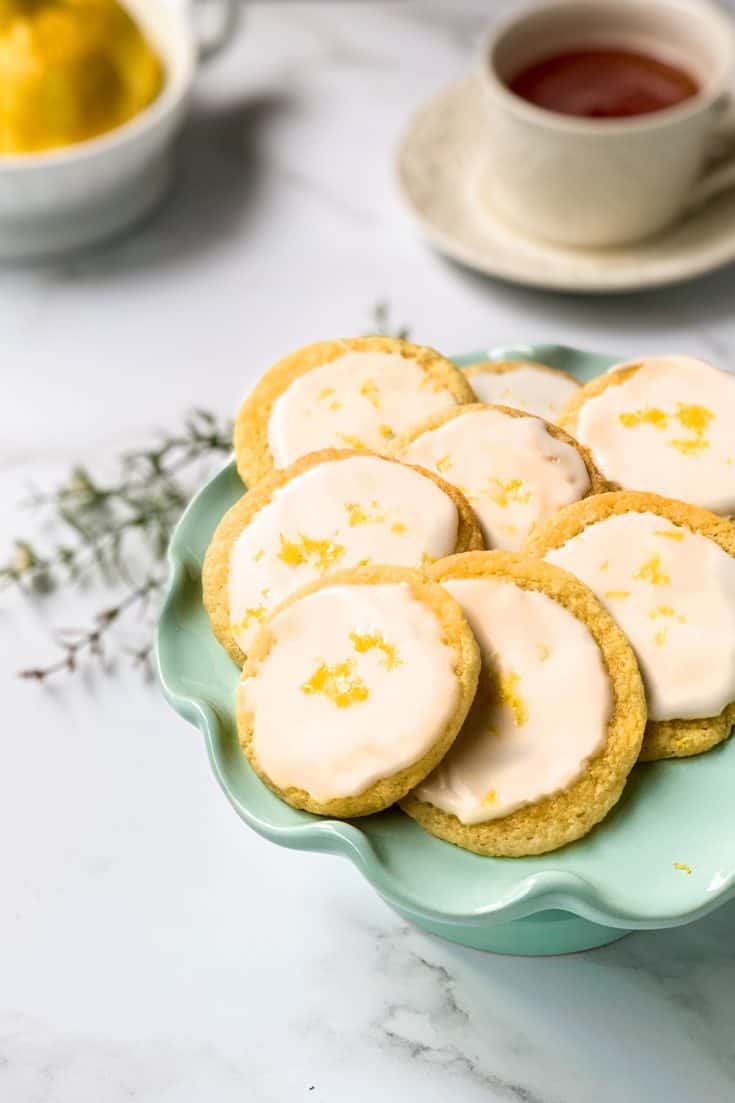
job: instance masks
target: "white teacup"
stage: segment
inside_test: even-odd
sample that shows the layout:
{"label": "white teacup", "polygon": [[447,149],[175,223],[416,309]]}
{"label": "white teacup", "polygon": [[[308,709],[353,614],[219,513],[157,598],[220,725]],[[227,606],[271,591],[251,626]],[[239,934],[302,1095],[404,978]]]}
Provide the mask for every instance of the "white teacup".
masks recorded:
{"label": "white teacup", "polygon": [[[723,144],[735,137],[730,91],[735,63],[735,33],[732,23],[705,0],[556,0],[522,11],[491,31],[483,46],[480,70],[488,122],[488,163],[482,181],[483,199],[530,235],[573,246],[612,246],[632,242],[664,229],[689,208],[700,204],[717,192],[735,184],[735,155],[722,158]],[[653,113],[618,119],[591,119],[559,114],[536,106],[513,93],[506,84],[517,72],[543,57],[569,49],[614,45],[661,57],[689,72],[698,82],[699,92],[679,105]],[[720,161],[709,168],[707,163],[719,145]]]}
{"label": "white teacup", "polygon": [[25,259],[49,256],[86,246],[116,234],[151,210],[161,199],[172,177],[172,143],[186,115],[198,61],[215,53],[226,42],[235,24],[238,0],[212,0],[202,8],[217,8],[216,33],[203,43],[195,16],[196,0],[122,0],[164,60],[165,84],[155,101],[132,120],[91,140],[46,152],[17,155],[0,155],[0,259]]}

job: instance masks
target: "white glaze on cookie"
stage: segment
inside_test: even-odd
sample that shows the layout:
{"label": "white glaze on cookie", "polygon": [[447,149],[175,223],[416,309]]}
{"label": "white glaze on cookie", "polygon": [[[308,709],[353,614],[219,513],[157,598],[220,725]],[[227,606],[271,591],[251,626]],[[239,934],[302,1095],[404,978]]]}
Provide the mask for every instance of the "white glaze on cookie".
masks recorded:
{"label": "white glaze on cookie", "polygon": [[253,748],[260,767],[279,788],[299,787],[320,801],[358,795],[377,782],[419,761],[442,736],[460,701],[460,686],[454,669],[455,651],[442,641],[441,623],[433,611],[413,595],[406,583],[326,586],[278,612],[269,624],[274,643],[255,675],[240,682],[240,702],[253,716]]}
{"label": "white glaze on cookie", "polygon": [[475,510],[488,547],[516,550],[521,546],[532,525],[585,495],[590,490],[590,480],[582,458],[573,446],[551,436],[544,422],[534,417],[514,417],[494,408],[471,409],[422,434],[402,450],[401,458],[435,471],[462,490]]}
{"label": "white glaze on cookie", "polygon": [[579,384],[561,372],[556,372],[519,360],[514,367],[502,372],[486,370],[473,373],[470,379],[470,383],[480,402],[509,406],[541,417],[553,422],[563,406],[579,388]]}
{"label": "white glaze on cookie", "polygon": [[485,578],[445,580],[442,584],[461,605],[481,649],[483,660],[480,690],[458,739],[433,773],[413,792],[418,798],[458,817],[463,824],[475,824],[505,816],[518,808],[565,789],[580,776],[588,759],[604,746],[612,705],[609,680],[598,648],[587,627],[544,593],[522,589],[509,579]]}
{"label": "white glaze on cookie", "polygon": [[653,492],[703,506],[721,514],[735,513],[735,375],[723,372],[702,361],[681,355],[640,360],[641,367],[628,378],[584,402],[579,411],[575,435],[590,451],[603,476],[627,489]]}
{"label": "white glaze on cookie", "polygon": [[545,558],[576,575],[592,589],[622,627],[636,653],[646,687],[649,716],[654,721],[713,717],[735,698],[735,560],[714,541],[652,513],[629,512],[592,523],[565,544],[547,553]]}
{"label": "white glaze on cookie", "polygon": [[393,353],[347,351],[344,355],[295,379],[274,403],[268,426],[268,442],[276,467],[284,467],[306,453],[323,448],[363,447],[380,450],[396,435],[413,423],[431,414],[457,404],[451,391],[435,381],[410,359]]}
{"label": "white glaze on cookie", "polygon": [[318,464],[278,489],[269,504],[259,511],[233,544],[229,559],[228,594],[231,624],[237,644],[246,652],[268,612],[295,590],[332,569],[372,564],[414,566],[455,552],[459,520],[455,503],[432,480],[404,465],[373,456],[356,456]]}

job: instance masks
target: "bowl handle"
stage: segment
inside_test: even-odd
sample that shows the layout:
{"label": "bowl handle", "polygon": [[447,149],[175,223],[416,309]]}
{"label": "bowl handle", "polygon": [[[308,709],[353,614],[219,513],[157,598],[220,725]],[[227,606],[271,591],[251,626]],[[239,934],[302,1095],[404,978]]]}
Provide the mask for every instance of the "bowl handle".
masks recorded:
{"label": "bowl handle", "polygon": [[230,42],[238,26],[241,9],[240,0],[188,0],[188,7],[196,41],[199,61],[204,62],[219,54]]}

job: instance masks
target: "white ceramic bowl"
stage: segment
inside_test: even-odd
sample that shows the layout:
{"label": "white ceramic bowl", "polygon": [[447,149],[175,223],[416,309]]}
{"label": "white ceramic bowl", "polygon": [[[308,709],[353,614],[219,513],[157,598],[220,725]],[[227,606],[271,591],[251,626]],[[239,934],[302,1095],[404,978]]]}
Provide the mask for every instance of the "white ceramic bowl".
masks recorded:
{"label": "white ceramic bowl", "polygon": [[[87,246],[116,234],[150,211],[160,201],[171,179],[173,141],[185,117],[199,57],[204,53],[199,42],[191,3],[186,0],[122,0],[162,57],[166,73],[163,90],[151,105],[127,123],[90,140],[44,153],[0,156],[0,260],[43,258]],[[235,22],[236,0],[221,0],[220,45]]]}

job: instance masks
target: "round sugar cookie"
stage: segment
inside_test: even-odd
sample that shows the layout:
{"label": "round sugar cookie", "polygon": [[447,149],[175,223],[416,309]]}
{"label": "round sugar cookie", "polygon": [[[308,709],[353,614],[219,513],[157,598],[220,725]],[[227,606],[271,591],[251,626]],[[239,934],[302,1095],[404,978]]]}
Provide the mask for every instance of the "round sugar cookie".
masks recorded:
{"label": "round sugar cookie", "polygon": [[643,760],[690,756],[707,750],[728,737],[735,717],[735,524],[699,507],[645,493],[612,492],[570,506],[532,532],[525,550],[575,574],[593,590],[626,633],[637,655],[646,688],[649,720],[641,756]]}
{"label": "round sugar cookie", "polygon": [[735,514],[735,374],[724,372],[700,360],[684,356],[658,356],[623,364],[589,382],[574,395],[559,415],[559,423],[588,449],[610,488],[650,492],[686,501],[726,516]]}
{"label": "round sugar cookie", "polygon": [[240,743],[254,770],[276,794],[296,808],[330,816],[353,817],[381,811],[403,796],[433,769],[454,741],[475,695],[480,665],[478,645],[458,604],[436,583],[411,569],[383,566],[342,571],[302,589],[276,609],[254,641],[238,687],[236,714]]}
{"label": "round sugar cookie", "polygon": [[521,546],[533,524],[549,516],[562,506],[608,488],[586,450],[565,432],[539,418],[505,406],[472,404],[443,411],[415,425],[393,443],[390,454],[436,472],[461,490],[475,511],[488,547],[516,550]]}
{"label": "round sugar cookie", "polygon": [[581,383],[568,373],[540,362],[520,360],[479,362],[466,368],[465,372],[479,401],[485,404],[501,404],[555,422],[562,408],[579,389]]}
{"label": "round sugar cookie", "polygon": [[459,736],[438,767],[401,802],[402,808],[430,833],[478,854],[513,857],[538,854],[559,848],[589,832],[617,803],[640,750],[646,719],[644,691],[633,652],[619,627],[585,586],[567,572],[516,552],[477,552],[453,557],[435,565],[430,574],[459,602],[480,645],[482,668],[476,698]]}
{"label": "round sugar cookie", "polygon": [[374,336],[318,342],[290,354],[266,371],[242,405],[235,421],[234,442],[238,471],[246,484],[253,484],[273,470],[286,467],[304,454],[326,448],[363,448],[381,451],[394,437],[419,419],[457,404],[474,401],[474,394],[462,371],[436,351],[395,338]]}
{"label": "round sugar cookie", "polygon": [[335,569],[367,565],[373,563],[421,567],[452,553],[484,547],[481,531],[472,510],[460,492],[434,474],[373,453],[350,450],[325,450],[302,457],[285,470],[273,472],[246,494],[225,514],[213,537],[204,562],[202,574],[203,596],[215,636],[240,666],[251,643],[269,612],[296,590]]}

